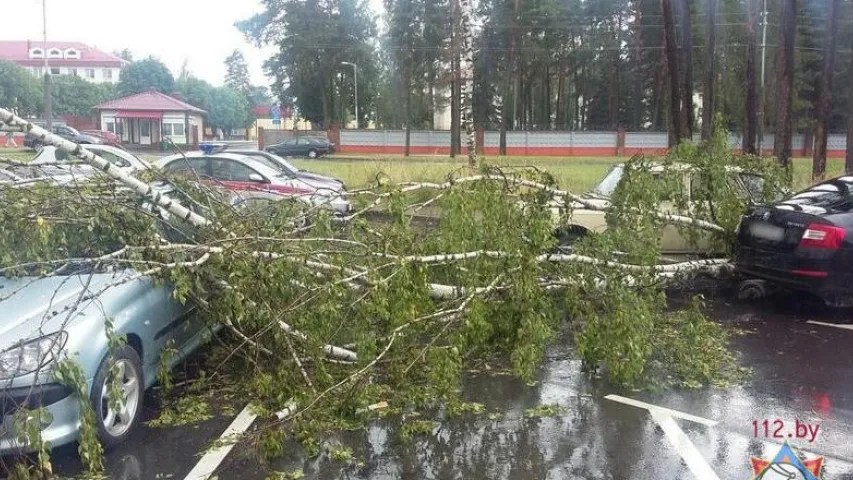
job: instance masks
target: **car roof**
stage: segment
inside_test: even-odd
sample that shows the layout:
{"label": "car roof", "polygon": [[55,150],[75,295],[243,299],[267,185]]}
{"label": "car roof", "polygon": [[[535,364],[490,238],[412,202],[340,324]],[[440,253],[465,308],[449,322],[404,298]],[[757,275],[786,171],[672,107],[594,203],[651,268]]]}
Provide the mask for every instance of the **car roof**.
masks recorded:
{"label": "car roof", "polygon": [[[189,160],[196,159],[204,159],[208,158],[215,159],[224,159],[238,162],[256,170],[262,174],[271,177],[278,177],[279,171],[272,169],[261,162],[256,160],[250,156],[245,154],[222,152],[208,155],[201,152],[188,152],[185,157]],[[184,158],[179,154],[162,158],[157,162],[157,166],[164,167],[174,161]]]}

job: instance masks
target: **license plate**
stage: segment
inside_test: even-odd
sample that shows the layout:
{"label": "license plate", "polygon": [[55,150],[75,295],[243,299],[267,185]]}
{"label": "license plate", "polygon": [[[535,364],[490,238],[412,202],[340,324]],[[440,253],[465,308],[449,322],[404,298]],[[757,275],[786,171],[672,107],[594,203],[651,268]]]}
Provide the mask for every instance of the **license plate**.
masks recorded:
{"label": "license plate", "polygon": [[758,223],[750,225],[750,233],[753,237],[768,241],[779,242],[784,239],[785,232],[782,228],[762,223]]}

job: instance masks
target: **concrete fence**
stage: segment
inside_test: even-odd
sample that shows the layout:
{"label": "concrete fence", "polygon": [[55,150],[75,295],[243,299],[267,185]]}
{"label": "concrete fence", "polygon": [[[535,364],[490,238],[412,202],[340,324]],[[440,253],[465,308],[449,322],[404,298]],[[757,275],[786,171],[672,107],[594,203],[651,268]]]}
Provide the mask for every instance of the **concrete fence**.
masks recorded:
{"label": "concrete fence", "polygon": [[[668,134],[664,132],[643,132],[603,131],[599,132],[549,131],[508,131],[506,135],[507,154],[513,156],[628,156],[640,153],[660,154],[668,149]],[[405,130],[340,130],[329,133],[330,139],[338,139],[338,151],[342,153],[361,154],[403,154],[405,145]],[[410,153],[414,155],[448,155],[450,151],[450,131],[411,131],[410,136]],[[478,150],[487,155],[499,155],[500,133],[496,131],[485,131],[478,134]],[[846,152],[846,134],[830,134],[828,141],[828,157],[843,158]],[[792,140],[793,155],[801,157],[812,155],[812,145],[806,147],[806,135],[795,135]],[[774,136],[770,133],[763,138],[763,153],[772,154]],[[730,146],[738,151],[743,141],[738,134],[730,134],[728,140]],[[465,141],[463,133],[463,152]],[[697,133],[695,140],[700,140]]]}

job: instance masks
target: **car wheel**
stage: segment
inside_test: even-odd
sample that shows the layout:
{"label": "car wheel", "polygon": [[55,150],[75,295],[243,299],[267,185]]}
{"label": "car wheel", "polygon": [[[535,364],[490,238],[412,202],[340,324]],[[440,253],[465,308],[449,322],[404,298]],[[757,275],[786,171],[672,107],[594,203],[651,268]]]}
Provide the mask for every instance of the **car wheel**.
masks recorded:
{"label": "car wheel", "polygon": [[309,149],[307,156],[312,159],[313,159],[317,158],[318,154],[318,153],[316,150],[312,149],[310,151]]}
{"label": "car wheel", "polygon": [[[119,444],[128,437],[138,424],[143,410],[144,382],[140,357],[132,347],[125,345],[115,350],[114,356],[107,355],[102,361],[94,379],[90,399],[97,423],[98,436],[105,448],[109,448]],[[112,363],[116,366],[116,371],[122,396],[119,400],[120,408],[116,411],[110,406],[109,395]]]}

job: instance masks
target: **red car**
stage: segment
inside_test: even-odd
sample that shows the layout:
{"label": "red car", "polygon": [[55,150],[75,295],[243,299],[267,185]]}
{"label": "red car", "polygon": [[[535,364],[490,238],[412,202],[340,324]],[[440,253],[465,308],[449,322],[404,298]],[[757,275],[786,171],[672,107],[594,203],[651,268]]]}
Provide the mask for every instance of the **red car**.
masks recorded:
{"label": "red car", "polygon": [[97,137],[103,140],[103,144],[114,146],[119,148],[123,148],[122,142],[120,138],[115,134],[113,132],[96,130],[83,130],[80,132]]}

